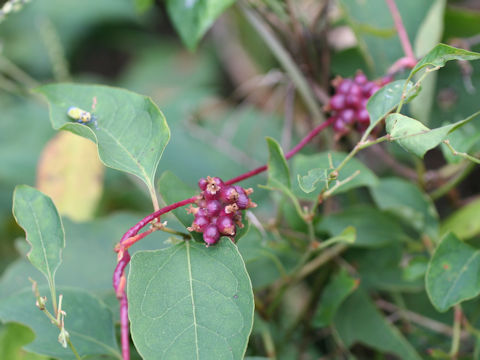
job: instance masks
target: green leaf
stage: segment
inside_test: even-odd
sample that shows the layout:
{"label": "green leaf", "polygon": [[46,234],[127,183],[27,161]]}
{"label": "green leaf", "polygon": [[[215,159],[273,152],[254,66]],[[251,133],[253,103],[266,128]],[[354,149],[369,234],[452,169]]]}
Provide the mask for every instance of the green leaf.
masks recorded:
{"label": "green leaf", "polygon": [[[65,327],[69,333],[72,342],[81,356],[93,354],[104,354],[113,355],[119,359],[121,358],[115,338],[114,327],[111,313],[101,301],[88,293],[81,290],[69,288],[59,288],[59,293],[63,294],[62,308],[67,314],[65,321]],[[35,305],[35,297],[31,289],[27,289],[0,301],[0,319],[4,322],[16,322],[26,325],[34,331],[35,339],[23,348],[29,351],[62,359],[76,359],[70,348],[63,348],[57,341],[59,330]],[[40,294],[45,293],[46,287],[40,287]]]}
{"label": "green leaf", "polygon": [[391,216],[372,207],[364,206],[353,206],[340,213],[325,216],[317,226],[317,230],[326,231],[333,235],[341,234],[344,229],[349,226],[353,226],[356,230],[356,241],[350,246],[357,247],[379,247],[391,243],[400,242],[405,239],[405,235],[396,221]]}
{"label": "green leaf", "polygon": [[423,57],[412,70],[410,76],[411,76],[427,66],[434,67],[441,67],[445,66],[446,62],[453,60],[466,60],[468,61],[480,59],[480,53],[473,52],[462,49],[457,48],[443,44],[438,44]]}
{"label": "green leaf", "polygon": [[[378,180],[375,174],[359,160],[352,158],[342,169],[338,176],[338,180],[341,181],[353,175],[355,172],[360,171],[359,175],[335,190],[333,194],[338,194],[346,192],[354,188],[362,186],[376,186]],[[293,161],[293,171],[299,176],[307,173],[312,169],[330,169],[329,153],[331,155],[333,167],[338,166],[348,154],[337,152],[324,152],[313,155],[309,155],[297,154]],[[301,188],[299,182],[294,182],[293,187],[293,192],[297,197],[305,199],[315,200],[323,189],[319,188],[306,194]]]}
{"label": "green leaf", "polygon": [[218,245],[207,248],[204,245],[188,241],[165,250],[145,252],[138,252],[132,257],[128,283],[129,315],[133,340],[138,351],[145,360],[156,359],[242,359],[253,323],[254,300],[251,285],[242,259],[236,247],[230,240],[223,238]]}
{"label": "green leaf", "polygon": [[268,179],[267,186],[270,186],[274,188],[280,186],[289,189],[291,189],[290,174],[286,160],[283,151],[278,143],[273,138],[267,137],[266,139],[268,147],[269,154],[268,167]]}
{"label": "green leaf", "polygon": [[480,271],[480,251],[461,241],[453,234],[447,234],[441,241],[431,259],[428,268],[426,276],[426,288],[429,298],[436,309],[441,312],[447,311],[450,307],[463,301],[477,296],[480,292],[480,278],[477,276]]}
{"label": "green leaf", "polygon": [[471,238],[476,235],[480,233],[480,224],[479,220],[480,208],[480,198],[471,202],[467,205],[461,208],[455,212],[442,223],[440,230],[440,234],[443,235],[449,232],[451,232],[461,239],[466,239]]}
{"label": "green leaf", "polygon": [[338,309],[342,303],[358,286],[358,280],[348,275],[347,271],[342,270],[332,278],[326,286],[319,303],[319,305],[313,319],[313,325],[316,327],[324,327],[330,325]]}
{"label": "green leaf", "polygon": [[412,346],[395,327],[382,316],[365,292],[358,289],[355,293],[348,297],[338,310],[334,319],[334,325],[342,342],[348,347],[356,343],[360,343],[387,353],[391,353],[397,355],[400,359],[421,360],[421,358]]}
{"label": "green leaf", "polygon": [[397,113],[389,115],[386,120],[386,130],[391,136],[391,140],[395,141],[408,151],[413,153],[419,157],[423,158],[424,154],[429,150],[439,145],[447,136],[449,134],[472,120],[480,114],[480,111],[473,114],[467,118],[458,122],[434,129],[430,129],[417,120],[411,118]]}
{"label": "green leaf", "polygon": [[31,244],[31,249],[27,255],[28,258],[33,265],[44,274],[47,279],[50,288],[53,294],[55,293],[55,273],[62,261],[61,256],[62,249],[65,247],[65,237],[62,223],[55,206],[50,198],[34,188],[24,185],[20,185],[15,188],[13,199],[13,214],[17,222],[25,231],[27,241]]}
{"label": "green leaf", "polygon": [[328,170],[320,168],[315,168],[308,171],[307,175],[301,176],[298,173],[297,177],[300,188],[306,193],[309,193],[315,190],[318,184],[323,184],[324,189],[328,184]]}
{"label": "green leaf", "polygon": [[438,215],[432,200],[425,195],[417,186],[405,180],[398,178],[383,178],[377,186],[370,188],[371,194],[375,202],[380,209],[389,211],[402,219],[419,232],[427,234],[435,241],[438,237]]}
{"label": "green leaf", "polygon": [[49,359],[39,355],[25,352],[22,348],[25,345],[33,341],[35,336],[31,329],[20,324],[16,323],[9,323],[0,329],[0,359],[11,360],[47,360]]}
{"label": "green leaf", "polygon": [[206,32],[213,24],[216,19],[230,6],[236,1],[234,0],[187,0],[183,1],[173,0],[167,0],[167,11],[176,29],[185,45],[191,50],[195,49],[198,43]]}
{"label": "green leaf", "polygon": [[[96,142],[100,158],[106,166],[136,175],[145,182],[149,189],[153,189],[154,180],[157,167],[163,152],[170,138],[170,131],[164,116],[150,98],[122,89],[104,86],[94,85],[62,84],[43,85],[36,90],[46,97],[50,108],[50,118],[53,128],[59,130],[67,130]],[[67,110],[73,106],[94,113],[97,119],[98,128],[93,124],[80,124],[68,117]],[[95,110],[91,109],[95,102],[96,98]]]}
{"label": "green leaf", "polygon": [[387,84],[370,97],[366,107],[371,119],[370,124],[366,131],[367,133],[369,132],[400,103],[404,89],[405,89],[405,94],[408,94],[406,101],[415,96],[418,90],[414,86],[411,81],[406,84],[406,80],[398,80]]}

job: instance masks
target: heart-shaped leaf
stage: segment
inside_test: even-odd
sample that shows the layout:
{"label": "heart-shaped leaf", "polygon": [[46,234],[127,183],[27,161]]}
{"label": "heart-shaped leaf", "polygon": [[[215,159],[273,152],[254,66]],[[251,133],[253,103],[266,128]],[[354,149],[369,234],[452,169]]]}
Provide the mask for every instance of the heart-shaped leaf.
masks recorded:
{"label": "heart-shaped leaf", "polygon": [[177,359],[242,359],[245,351],[252,326],[254,305],[252,287],[242,259],[237,248],[229,239],[223,238],[218,245],[207,248],[203,244],[187,241],[164,250],[138,252],[132,257],[128,283],[129,315],[133,340],[140,354],[146,360]]}

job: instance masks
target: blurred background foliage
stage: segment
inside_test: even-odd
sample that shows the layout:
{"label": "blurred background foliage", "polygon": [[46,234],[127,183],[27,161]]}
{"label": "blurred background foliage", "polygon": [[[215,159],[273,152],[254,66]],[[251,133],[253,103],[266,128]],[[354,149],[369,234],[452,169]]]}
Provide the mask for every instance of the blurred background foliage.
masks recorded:
{"label": "blurred background foliage", "polygon": [[[89,145],[59,140],[49,124],[47,106],[28,90],[42,83],[65,81],[119,86],[151,97],[164,113],[171,130],[171,139],[161,160],[158,174],[168,169],[192,187],[201,176],[214,175],[228,179],[266,162],[268,154],[264,138],[270,136],[280,141],[284,149],[288,149],[313,126],[300,101],[292,102],[292,83],[235,5],[223,14],[193,53],[184,46],[171,21],[164,1],[101,0],[33,0],[16,13],[10,14],[0,24],[0,298],[29,285],[27,278],[36,274],[24,257],[27,247],[11,213],[13,188],[18,184],[39,185],[43,181],[60,190],[58,196],[66,205],[61,207],[67,239],[62,268],[57,277],[58,284],[81,287],[95,292],[115,309],[117,305],[111,287],[111,273],[115,264],[113,247],[127,227],[151,211],[149,196],[136,179],[111,169],[97,169],[95,152],[88,150]],[[287,31],[277,23],[281,39],[305,72],[326,95],[330,90],[329,83],[334,76],[351,76],[360,68],[371,78],[381,76],[403,54],[384,0],[344,0],[329,2],[328,16],[312,19],[312,11],[328,1],[298,0],[296,7],[298,23],[307,36],[315,34],[315,41],[302,45],[281,1],[253,1],[264,15],[271,12],[288,24]],[[361,189],[339,196],[339,204],[362,203],[368,208],[356,208],[324,218],[318,225],[318,232],[338,233],[354,219],[359,233],[368,235],[360,247],[350,250],[346,255],[358,268],[365,289],[391,292],[394,300],[439,322],[451,322],[451,312],[439,315],[428,301],[421,282],[427,259],[418,255],[419,277],[411,267],[406,275],[398,266],[405,249],[399,245],[384,247],[382,234],[398,227],[398,235],[415,251],[415,245],[411,240],[418,230],[408,217],[390,226],[396,214],[388,213],[372,194],[377,207],[372,207],[368,192]],[[469,46],[468,39],[480,33],[480,7],[477,1],[396,1],[417,55],[422,55],[438,41],[459,46]],[[433,127],[460,120],[478,110],[478,92],[480,88],[480,65],[479,61],[468,64],[450,62],[433,80],[425,107],[411,106],[410,112],[421,114],[423,121]],[[349,299],[335,323],[339,338],[347,346],[358,342],[369,346],[352,350],[362,358],[373,358],[372,348],[393,353],[403,358],[415,358],[410,347],[374,309],[362,290]],[[253,226],[240,245],[255,289],[264,288],[293,266],[297,258],[281,243],[271,241],[280,234],[262,232]],[[3,325],[0,329],[0,359],[39,359],[43,357],[7,350],[3,343],[17,349],[33,335],[15,325]],[[277,205],[257,184],[265,184],[266,178],[262,175],[244,184],[255,188],[254,201],[261,204],[255,216],[267,223]],[[444,335],[416,327],[406,335],[416,349],[443,345]],[[267,333],[275,334],[299,315],[290,311],[277,329],[257,318],[251,342],[252,348],[261,348],[260,341]],[[458,204],[480,191],[476,169],[459,188]],[[287,202],[280,207],[293,233],[306,231]],[[372,324],[360,338],[346,325],[366,320],[358,315],[358,308],[362,306]],[[143,249],[164,247],[168,235],[157,232],[137,246]],[[480,132],[479,122],[473,122],[458,137],[458,142],[475,142]],[[388,166],[379,166],[374,154],[368,151],[359,158],[380,175],[388,174]],[[300,287],[288,290],[286,307],[302,309],[298,294],[305,290]],[[426,169],[439,167],[440,151],[435,149],[426,156]],[[284,359],[296,358],[298,349],[288,341],[280,351]],[[392,145],[389,151],[407,164],[413,164],[413,158]],[[67,195],[74,189],[80,193],[94,191],[86,204]],[[451,212],[453,206],[443,200],[436,204],[441,216]],[[308,348],[309,359],[321,355],[316,349]],[[285,111],[293,112],[293,124],[285,120]],[[320,335],[326,349],[336,346]],[[21,334],[16,345],[10,339],[12,333]],[[169,226],[180,228],[173,217],[169,217]],[[90,160],[81,168],[76,164],[86,157]],[[424,203],[415,210],[427,214]],[[370,224],[369,219],[384,219],[378,224]],[[335,143],[334,148],[342,150],[343,143]],[[478,307],[478,300],[464,307]],[[41,171],[47,171],[46,177],[38,178]],[[470,50],[480,51],[478,42]],[[58,172],[50,169],[63,164]],[[380,330],[387,340],[377,337]]]}

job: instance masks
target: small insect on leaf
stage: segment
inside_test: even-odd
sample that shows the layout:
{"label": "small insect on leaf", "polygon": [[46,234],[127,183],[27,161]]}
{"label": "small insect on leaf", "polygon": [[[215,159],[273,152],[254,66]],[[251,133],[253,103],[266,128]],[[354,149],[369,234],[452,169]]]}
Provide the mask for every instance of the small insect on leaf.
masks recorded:
{"label": "small insect on leaf", "polygon": [[92,123],[94,124],[96,129],[98,129],[96,116],[89,112],[76,107],[71,106],[67,111],[67,115],[71,118],[82,124],[88,124]]}

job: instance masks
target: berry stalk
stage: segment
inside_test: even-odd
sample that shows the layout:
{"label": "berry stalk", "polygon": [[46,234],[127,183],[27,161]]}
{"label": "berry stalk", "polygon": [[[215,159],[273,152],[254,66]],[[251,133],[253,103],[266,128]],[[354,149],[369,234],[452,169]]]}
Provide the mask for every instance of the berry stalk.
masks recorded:
{"label": "berry stalk", "polygon": [[409,39],[400,14],[395,2],[395,0],[385,0],[389,8],[391,14],[393,18],[396,29],[402,46],[405,54],[407,58],[415,60],[415,56]]}

